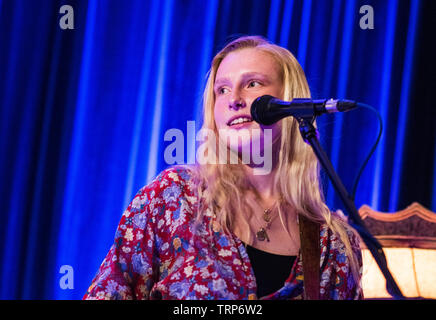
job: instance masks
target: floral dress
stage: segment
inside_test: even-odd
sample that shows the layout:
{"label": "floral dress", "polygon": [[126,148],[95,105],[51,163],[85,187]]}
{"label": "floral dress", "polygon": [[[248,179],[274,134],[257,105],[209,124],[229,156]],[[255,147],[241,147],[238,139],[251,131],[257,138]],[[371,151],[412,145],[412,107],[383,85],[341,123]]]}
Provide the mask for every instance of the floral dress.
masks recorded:
{"label": "floral dress", "polygon": [[[264,297],[256,297],[256,280],[243,242],[234,235],[225,233],[214,223],[214,216],[208,210],[200,223],[194,219],[198,198],[188,170],[179,168],[170,168],[165,170],[153,181],[138,192],[123,214],[115,235],[115,240],[83,298],[88,299],[236,299],[303,299],[303,278],[301,252],[290,268],[290,273],[282,288]],[[345,246],[325,225],[320,228],[321,268],[320,299],[359,299],[363,297],[359,279],[353,278],[349,261],[345,253]],[[349,233],[352,245],[361,265],[361,254],[357,238]]]}

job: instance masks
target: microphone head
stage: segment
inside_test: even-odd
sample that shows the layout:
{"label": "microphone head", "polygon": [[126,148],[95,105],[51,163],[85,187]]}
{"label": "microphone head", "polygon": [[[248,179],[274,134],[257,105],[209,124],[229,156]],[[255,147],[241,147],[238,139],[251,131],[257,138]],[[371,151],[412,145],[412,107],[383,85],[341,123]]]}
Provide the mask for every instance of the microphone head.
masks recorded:
{"label": "microphone head", "polygon": [[277,121],[278,120],[272,119],[268,116],[268,112],[270,108],[270,102],[274,99],[275,99],[273,96],[269,95],[265,95],[259,97],[254,100],[251,106],[251,115],[253,120],[260,124],[267,125],[271,125]]}
{"label": "microphone head", "polygon": [[353,109],[357,107],[357,103],[355,101],[342,99],[343,100],[338,100],[337,107],[336,105],[337,110],[341,112],[345,112]]}

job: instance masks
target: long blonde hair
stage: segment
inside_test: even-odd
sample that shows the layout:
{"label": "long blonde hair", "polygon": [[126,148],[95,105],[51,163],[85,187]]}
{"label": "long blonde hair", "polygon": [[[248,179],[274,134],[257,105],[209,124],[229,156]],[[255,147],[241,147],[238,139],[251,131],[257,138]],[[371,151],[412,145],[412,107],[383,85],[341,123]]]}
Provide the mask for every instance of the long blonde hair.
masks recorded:
{"label": "long blonde hair", "polygon": [[[301,138],[297,121],[293,117],[283,118],[278,161],[274,182],[282,198],[282,202],[292,207],[299,213],[314,221],[325,224],[344,242],[354,276],[359,274],[358,260],[353,253],[347,232],[346,222],[332,215],[325,203],[320,184],[319,171],[319,164],[311,148]],[[243,193],[252,188],[245,177],[245,173],[240,164],[225,165],[212,163],[195,166],[194,176],[197,181],[199,195],[202,199],[202,206],[199,210],[199,220],[206,209],[211,210],[219,224],[225,232],[231,232],[234,224],[234,212],[243,213],[249,208]],[[232,41],[216,54],[212,62],[203,96],[203,129],[213,130],[218,137],[214,116],[215,93],[213,89],[217,70],[224,58],[231,52],[247,48],[255,48],[271,55],[281,67],[283,88],[283,95],[281,99],[289,101],[295,98],[307,98],[311,96],[308,84],[303,70],[294,56],[286,49],[271,43],[259,36],[244,36]],[[279,205],[279,214],[283,214],[282,205]],[[215,150],[215,146],[211,146],[208,150]]]}

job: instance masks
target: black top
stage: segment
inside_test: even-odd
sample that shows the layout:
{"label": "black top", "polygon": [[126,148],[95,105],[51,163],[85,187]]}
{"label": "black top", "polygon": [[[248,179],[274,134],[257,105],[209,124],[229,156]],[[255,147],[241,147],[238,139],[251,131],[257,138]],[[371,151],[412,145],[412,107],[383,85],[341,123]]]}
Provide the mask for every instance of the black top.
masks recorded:
{"label": "black top", "polygon": [[294,262],[297,256],[292,256],[280,255],[268,253],[247,245],[246,248],[256,279],[257,285],[257,296],[262,297],[272,293],[283,287],[285,281],[289,276]]}

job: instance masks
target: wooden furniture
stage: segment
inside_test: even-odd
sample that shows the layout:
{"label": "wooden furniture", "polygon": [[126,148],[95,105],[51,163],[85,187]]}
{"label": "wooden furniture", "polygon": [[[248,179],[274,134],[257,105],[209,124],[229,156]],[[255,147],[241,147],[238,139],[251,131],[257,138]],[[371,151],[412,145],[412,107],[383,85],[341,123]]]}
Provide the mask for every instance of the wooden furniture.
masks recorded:
{"label": "wooden furniture", "polygon": [[[383,247],[387,260],[389,269],[404,295],[409,298],[429,298],[436,299],[436,214],[417,203],[413,203],[405,209],[392,213],[385,213],[372,210],[369,206],[365,205],[359,209],[359,213],[371,234],[377,238]],[[362,241],[363,269],[362,283],[365,299],[387,299],[391,298],[386,289],[386,282],[371,254]]]}

